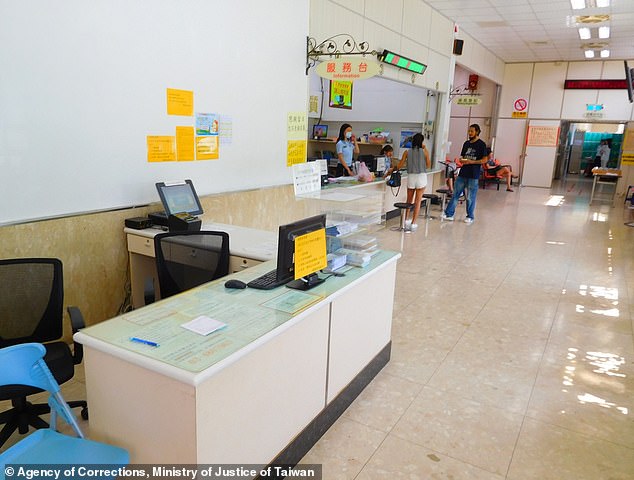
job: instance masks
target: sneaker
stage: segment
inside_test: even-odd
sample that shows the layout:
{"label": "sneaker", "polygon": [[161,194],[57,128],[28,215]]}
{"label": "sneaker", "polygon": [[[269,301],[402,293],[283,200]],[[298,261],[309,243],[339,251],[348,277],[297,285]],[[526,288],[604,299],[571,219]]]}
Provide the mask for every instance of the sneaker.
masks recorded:
{"label": "sneaker", "polygon": [[466,217],[464,221],[464,223],[468,224],[472,224],[474,221],[475,220],[469,217]]}
{"label": "sneaker", "polygon": [[418,224],[414,223],[412,223],[409,227],[410,231],[415,232],[418,228]]}
{"label": "sneaker", "polygon": [[448,216],[443,213],[442,216],[442,220],[449,221],[454,221],[454,217],[452,216]]}
{"label": "sneaker", "polygon": [[405,223],[405,229],[410,229],[410,227],[412,224],[412,220],[406,220]]}

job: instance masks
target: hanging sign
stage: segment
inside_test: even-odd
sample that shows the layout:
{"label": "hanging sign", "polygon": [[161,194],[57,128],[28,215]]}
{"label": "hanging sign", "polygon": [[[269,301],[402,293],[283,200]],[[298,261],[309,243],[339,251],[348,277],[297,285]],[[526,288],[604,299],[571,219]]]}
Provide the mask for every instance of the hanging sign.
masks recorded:
{"label": "hanging sign", "polygon": [[370,57],[360,56],[356,57],[343,57],[327,60],[320,63],[316,68],[316,73],[321,77],[332,80],[338,80],[353,81],[365,79],[372,77],[380,73],[381,68],[379,63]]}
{"label": "hanging sign", "polygon": [[476,106],[481,104],[482,103],[482,99],[478,97],[474,96],[459,96],[456,102],[457,105],[468,106]]}

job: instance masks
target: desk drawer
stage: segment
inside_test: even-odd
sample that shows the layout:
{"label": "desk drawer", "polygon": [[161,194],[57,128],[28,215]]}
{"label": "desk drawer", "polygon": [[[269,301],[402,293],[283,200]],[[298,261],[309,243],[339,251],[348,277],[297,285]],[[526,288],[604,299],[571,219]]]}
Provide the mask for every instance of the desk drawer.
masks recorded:
{"label": "desk drawer", "polygon": [[261,261],[243,257],[237,256],[230,256],[229,271],[231,273],[235,273],[259,264],[261,263]]}
{"label": "desk drawer", "polygon": [[136,253],[147,256],[151,257],[155,257],[154,243],[154,239],[146,237],[136,235],[128,234],[127,237],[128,251],[132,253]]}

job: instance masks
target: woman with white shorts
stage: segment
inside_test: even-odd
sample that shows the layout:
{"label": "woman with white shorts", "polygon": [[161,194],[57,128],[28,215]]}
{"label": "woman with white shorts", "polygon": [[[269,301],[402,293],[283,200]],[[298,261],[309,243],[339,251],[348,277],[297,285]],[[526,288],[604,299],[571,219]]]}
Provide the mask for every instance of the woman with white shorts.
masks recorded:
{"label": "woman with white shorts", "polygon": [[413,203],[414,207],[409,220],[407,218],[410,212],[406,212],[406,229],[414,232],[418,227],[416,221],[421,207],[422,197],[427,185],[427,169],[431,168],[431,164],[429,152],[424,143],[424,136],[420,133],[416,133],[412,140],[412,148],[408,149],[404,152],[403,156],[397,167],[399,170],[407,160],[407,203]]}

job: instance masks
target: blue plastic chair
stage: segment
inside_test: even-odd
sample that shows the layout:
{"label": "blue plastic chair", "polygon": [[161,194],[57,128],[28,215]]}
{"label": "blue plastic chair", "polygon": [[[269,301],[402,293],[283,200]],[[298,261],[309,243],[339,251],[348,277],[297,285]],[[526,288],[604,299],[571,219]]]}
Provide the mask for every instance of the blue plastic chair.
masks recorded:
{"label": "blue plastic chair", "polygon": [[[97,464],[110,466],[114,469],[129,464],[129,453],[121,448],[89,440],[85,438],[70,408],[60,393],[60,388],[43,359],[47,349],[40,343],[25,343],[0,349],[0,385],[8,385],[19,384],[33,386],[50,392],[48,403],[51,409],[50,427],[37,430],[0,454],[0,480],[5,479],[5,464]],[[57,416],[61,416],[73,429],[77,437],[66,435],[56,431]]]}

